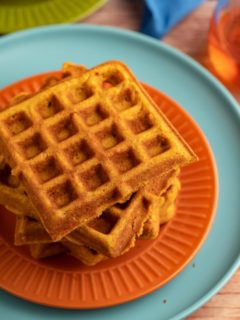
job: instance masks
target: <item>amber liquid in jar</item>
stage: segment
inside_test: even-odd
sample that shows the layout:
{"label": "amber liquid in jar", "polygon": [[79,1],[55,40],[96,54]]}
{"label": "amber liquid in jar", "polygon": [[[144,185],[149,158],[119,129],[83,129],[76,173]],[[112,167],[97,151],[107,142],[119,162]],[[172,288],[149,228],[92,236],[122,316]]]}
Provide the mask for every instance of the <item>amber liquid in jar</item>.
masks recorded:
{"label": "amber liquid in jar", "polygon": [[209,58],[212,65],[216,72],[225,82],[232,83],[236,83],[240,86],[240,8],[238,9],[235,8],[222,12],[217,21],[213,18],[211,23],[210,28],[208,39],[208,48]]}

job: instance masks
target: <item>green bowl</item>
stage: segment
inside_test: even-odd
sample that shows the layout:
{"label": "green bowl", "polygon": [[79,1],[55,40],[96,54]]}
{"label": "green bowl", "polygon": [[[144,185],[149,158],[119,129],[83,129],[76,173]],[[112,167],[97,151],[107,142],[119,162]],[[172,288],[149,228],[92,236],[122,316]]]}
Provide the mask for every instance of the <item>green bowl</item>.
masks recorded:
{"label": "green bowl", "polygon": [[65,23],[78,21],[85,18],[92,13],[105,4],[107,0],[32,0],[2,0],[0,3],[0,34],[12,32],[19,30],[45,25]]}

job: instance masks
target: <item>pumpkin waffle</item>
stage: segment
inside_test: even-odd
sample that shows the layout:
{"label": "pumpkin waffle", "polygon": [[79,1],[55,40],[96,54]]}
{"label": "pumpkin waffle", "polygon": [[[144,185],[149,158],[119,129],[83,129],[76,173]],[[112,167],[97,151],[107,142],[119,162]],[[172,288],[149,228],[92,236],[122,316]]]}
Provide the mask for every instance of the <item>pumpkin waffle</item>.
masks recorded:
{"label": "pumpkin waffle", "polygon": [[0,204],[6,207],[10,211],[18,215],[24,215],[27,211],[31,217],[37,216],[36,210],[32,205],[27,196],[22,185],[20,183],[19,179],[11,174],[11,168],[3,161],[0,165]]}
{"label": "pumpkin waffle", "polygon": [[177,176],[174,176],[169,179],[165,188],[163,189],[158,198],[158,206],[157,210],[150,210],[148,219],[144,225],[143,232],[140,237],[140,239],[149,240],[155,239],[159,234],[159,227],[173,218],[176,210],[176,204],[175,206],[176,199],[181,187],[179,179]]}
{"label": "pumpkin waffle", "polygon": [[[84,226],[81,226],[67,236],[68,239],[79,244],[83,242],[87,245],[108,256],[117,256],[121,254],[125,247],[129,248],[133,246],[137,237],[139,237],[143,228],[144,239],[150,239],[155,238],[159,232],[159,212],[167,212],[163,205],[165,197],[167,197],[166,189],[170,186],[172,179],[180,172],[177,170],[169,173],[163,177],[158,177],[151,180],[148,185],[139,190],[132,198],[125,203],[116,205],[105,211],[100,217],[95,219]],[[0,183],[0,189],[3,191],[0,197],[0,203],[16,214],[25,216],[26,212],[30,217],[37,217],[34,209],[17,180],[12,178],[10,168],[5,163],[0,171],[0,176],[5,177]],[[21,245],[26,243],[25,236],[32,243],[44,242],[48,243],[51,239],[40,223],[35,219],[26,218],[24,219],[18,219],[15,245]],[[35,232],[38,235],[36,239],[31,239],[31,235],[35,236]],[[21,232],[18,230],[23,230],[23,239]],[[166,201],[167,206],[172,204]],[[30,230],[30,235],[27,234],[27,230]],[[10,184],[13,180],[14,185]],[[8,198],[5,197],[7,192]]]}
{"label": "pumpkin waffle", "polygon": [[[165,223],[169,221],[173,216],[175,212],[175,203],[177,195],[180,189],[180,182],[177,176],[173,176],[168,180],[166,185],[160,196],[155,203],[149,213],[147,221],[143,224],[143,231],[138,238],[146,240],[154,239],[159,235],[159,231],[160,225]],[[84,246],[78,246],[81,242],[77,233],[81,227],[68,236],[70,241],[63,243],[66,247],[70,249],[74,257],[78,258],[79,250],[81,254],[85,250],[86,250]],[[100,253],[97,251],[92,249],[92,253],[95,258],[93,261],[92,255],[89,263],[89,254],[84,254],[84,261],[81,255],[80,260],[85,264],[90,265],[94,265],[99,262],[106,259],[110,254],[105,255]],[[104,221],[104,217],[99,224],[99,217],[94,220],[95,227],[98,225],[97,233],[91,233],[92,229],[89,228],[90,238],[98,235],[100,237],[105,235],[104,231],[109,230],[109,219],[106,221]],[[135,244],[130,242],[123,252],[121,254],[126,252]],[[102,249],[106,244],[103,239],[103,246],[100,247]],[[100,245],[94,245],[95,248],[99,248]],[[116,253],[116,249],[112,251]],[[104,249],[103,252],[107,252]],[[109,235],[106,236],[105,240]]]}
{"label": "pumpkin waffle", "polygon": [[72,242],[88,244],[90,247],[103,254],[110,257],[115,257],[120,255],[127,249],[129,249],[134,246],[136,238],[142,233],[143,227],[149,213],[151,203],[150,199],[137,193],[128,201],[123,204],[118,204],[103,212],[100,217],[94,219],[87,224],[79,227],[65,238]]}
{"label": "pumpkin waffle", "polygon": [[[27,216],[17,217],[15,236],[15,245],[30,245],[30,251],[32,256],[36,259],[43,258],[59,254],[64,252],[63,247],[67,248],[71,255],[87,265],[94,265],[108,257],[92,249],[91,249],[74,236],[68,239],[64,239],[63,241],[54,243],[39,221]],[[149,212],[148,220],[145,222],[142,235],[141,234],[140,239],[154,239],[159,233],[159,225],[165,223],[171,219],[174,213],[175,209],[174,203],[180,188],[180,184],[179,180],[175,175],[168,180],[167,184],[161,193],[161,195],[158,199],[159,207]],[[110,220],[106,220],[104,225],[104,219],[101,224],[98,224],[98,232],[106,231]],[[129,245],[121,254],[129,250],[131,246],[131,242]]]}
{"label": "pumpkin waffle", "polygon": [[15,242],[14,240],[15,245],[25,245],[43,243],[52,243],[53,241],[40,222],[35,219],[25,215],[22,216],[17,216],[16,218],[15,235]]}
{"label": "pumpkin waffle", "polygon": [[67,241],[62,242],[42,243],[38,243],[30,245],[29,244],[30,252],[31,256],[35,259],[41,259],[57,255],[64,253],[67,253],[79,260],[84,264],[90,266],[92,266],[106,259],[102,254],[98,253],[95,251],[82,245],[77,245],[72,243],[68,241]]}
{"label": "pumpkin waffle", "polygon": [[15,239],[15,245],[29,245],[30,251],[33,258],[38,259],[44,258],[56,255],[63,253],[68,253],[76,258],[86,265],[94,265],[107,258],[102,255],[94,250],[89,248],[83,244],[78,242],[78,244],[72,243],[65,239],[60,242],[53,242],[52,240],[39,221],[27,216],[20,216],[16,218]]}
{"label": "pumpkin waffle", "polygon": [[100,253],[84,245],[75,244],[75,243],[68,241],[62,241],[62,243],[64,246],[64,247],[68,249],[70,254],[71,255],[82,262],[83,264],[87,265],[92,266],[108,258],[106,257]]}
{"label": "pumpkin waffle", "polygon": [[[162,203],[164,203],[164,198],[159,195],[166,192],[166,189],[169,185],[168,181],[171,177],[176,175],[175,170],[162,178],[152,179],[148,185],[138,191],[133,197],[123,204],[117,204],[109,209],[105,210],[101,216],[92,220],[87,224],[78,228],[65,238],[77,244],[85,243],[88,246],[105,255],[112,257],[118,256],[127,248],[129,249],[134,246],[136,238],[140,236],[144,230],[145,238],[153,238],[146,236],[150,234],[145,229],[145,222],[149,229],[156,230],[157,236],[159,231],[159,213],[162,208]],[[34,240],[29,238],[27,234],[28,228],[24,227],[26,223],[29,227],[30,232],[34,237],[33,228],[38,236],[36,242],[39,242],[39,236],[43,236],[42,242],[49,242],[51,238],[38,221],[27,219],[19,219],[17,230],[24,230],[24,236],[28,237],[33,244]],[[21,233],[17,232],[15,242],[16,246],[26,243],[26,240],[21,238]],[[25,210],[21,215],[25,215]]]}
{"label": "pumpkin waffle", "polygon": [[186,144],[154,104],[128,69],[121,62],[109,62],[84,72],[81,76],[62,81],[1,112],[0,117],[0,141],[4,156],[7,161],[13,169],[14,174],[19,177],[30,199],[36,208],[44,226],[54,240],[59,240],[79,226],[98,216],[106,209],[116,203],[123,202],[148,181],[151,177],[165,173],[175,166],[181,166],[194,161],[196,157]]}
{"label": "pumpkin waffle", "polygon": [[57,77],[52,75],[47,78],[44,82],[41,88],[41,90],[44,89],[46,89],[55,85],[60,82],[65,80],[69,80],[70,78],[82,76],[81,75],[88,70],[87,69],[84,65],[75,64],[70,62],[66,62],[62,65],[61,72],[61,77]]}
{"label": "pumpkin waffle", "polygon": [[29,246],[31,256],[35,259],[41,259],[54,256],[57,255],[62,254],[66,252],[66,248],[60,243],[58,242],[56,243],[41,243],[33,244]]}
{"label": "pumpkin waffle", "polygon": [[181,188],[181,184],[179,178],[175,177],[176,178],[172,178],[167,189],[166,190],[161,196],[163,198],[163,202],[162,209],[160,213],[160,225],[164,224],[170,221],[173,217],[176,211],[176,203],[177,197]]}
{"label": "pumpkin waffle", "polygon": [[[129,224],[129,220],[126,218],[127,214],[134,212],[139,213],[140,208],[136,206],[138,199],[132,199],[127,202],[132,202],[135,204],[131,207],[129,203],[121,206],[121,217],[117,210],[117,215],[120,220],[120,226],[115,222],[116,225],[113,225],[113,220],[109,219],[109,216],[104,216],[93,220],[86,229],[81,231],[81,227],[72,233],[72,237],[70,236],[61,242],[71,251],[71,254],[75,256],[85,264],[92,265],[106,258],[104,255],[97,252],[96,247],[99,248],[99,245],[96,246],[97,240],[100,244],[100,251],[106,252],[105,246],[108,249],[109,242],[113,244],[113,248],[110,252],[110,256],[117,256],[129,250],[134,244],[136,236],[133,238],[131,233],[130,241],[122,242],[121,238],[129,239],[126,223]],[[160,184],[158,180],[148,188],[148,192],[151,192],[148,197],[154,197],[151,200],[151,208],[148,209],[148,218],[144,225],[142,238],[146,239],[150,239],[154,238],[158,235],[160,222],[163,223],[170,219],[172,215],[174,207],[174,202],[180,186],[176,173]],[[15,245],[21,245],[30,244],[34,251],[34,253],[45,249],[44,243],[47,244],[53,241],[40,222],[27,216],[21,217],[17,217],[15,237]],[[158,190],[161,196],[156,196],[158,187],[163,188]],[[141,192],[142,197],[141,201],[146,201]],[[54,248],[54,246],[46,246],[46,248]],[[141,227],[137,235],[141,234]],[[116,213],[113,209],[113,213],[116,218]],[[112,227],[112,229],[108,234],[107,231]],[[88,248],[93,246],[95,250]],[[80,240],[85,238],[84,243]],[[83,233],[87,230],[88,234]],[[38,247],[39,243],[43,245]],[[116,205],[114,208],[120,207]],[[147,195],[146,188],[144,188]],[[122,246],[123,243],[127,245]],[[121,243],[120,247],[118,243]],[[109,256],[108,250],[107,255]]]}
{"label": "pumpkin waffle", "polygon": [[[129,200],[122,204],[117,204],[109,209],[105,210],[101,216],[92,220],[88,223],[79,227],[67,236],[66,239],[76,243],[84,243],[99,252],[109,257],[115,257],[134,246],[136,239],[140,237],[143,231],[147,238],[149,227],[145,232],[145,223],[157,231],[158,235],[160,225],[159,220],[159,214],[161,210],[161,206],[164,202],[163,197],[160,197],[161,193],[165,193],[168,186],[168,180],[174,175],[176,175],[176,171],[172,171],[166,175],[152,179],[148,184],[132,196]],[[155,222],[152,218],[157,211],[158,220]]]}
{"label": "pumpkin waffle", "polygon": [[[61,71],[61,75],[57,76],[51,75],[45,79],[45,80],[40,89],[40,91],[51,87],[62,81],[67,80],[74,77],[78,77],[82,75],[83,73],[87,71],[86,67],[82,65],[76,64],[69,62],[65,62],[62,66]],[[20,92],[11,99],[10,105],[5,108],[5,109],[9,107],[17,104],[29,98],[33,95],[28,92]]]}

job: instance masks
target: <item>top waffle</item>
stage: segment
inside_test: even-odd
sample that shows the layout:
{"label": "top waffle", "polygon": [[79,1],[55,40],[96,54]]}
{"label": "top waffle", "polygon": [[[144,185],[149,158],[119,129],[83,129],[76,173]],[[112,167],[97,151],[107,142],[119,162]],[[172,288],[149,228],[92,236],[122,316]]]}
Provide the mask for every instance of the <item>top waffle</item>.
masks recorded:
{"label": "top waffle", "polygon": [[54,240],[58,240],[80,225],[91,219],[100,215],[102,211],[116,203],[125,201],[132,193],[140,188],[151,177],[162,174],[170,170],[175,166],[180,166],[191,162],[196,158],[194,154],[156,107],[126,66],[119,62],[108,62],[85,72],[81,76],[58,83],[5,110],[0,113],[0,142],[5,158],[23,183],[25,189],[35,206],[46,229]]}

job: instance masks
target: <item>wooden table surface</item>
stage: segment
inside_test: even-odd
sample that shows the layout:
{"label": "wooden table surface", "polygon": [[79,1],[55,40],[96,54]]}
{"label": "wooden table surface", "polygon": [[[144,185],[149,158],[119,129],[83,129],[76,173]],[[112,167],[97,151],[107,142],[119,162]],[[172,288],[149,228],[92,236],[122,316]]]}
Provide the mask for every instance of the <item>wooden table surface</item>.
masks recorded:
{"label": "wooden table surface", "polygon": [[[172,46],[175,47],[189,55],[204,65],[208,65],[206,48],[209,20],[212,14],[215,4],[215,0],[206,2],[194,11],[180,23],[162,40]],[[189,320],[219,320],[223,319],[234,320],[240,320],[240,269],[221,291],[216,295],[204,306],[187,318]],[[142,10],[141,1],[137,0],[110,0],[105,6],[89,17],[83,22],[88,23],[113,26],[137,31],[139,28]],[[240,101],[240,92],[234,92],[235,97]]]}

